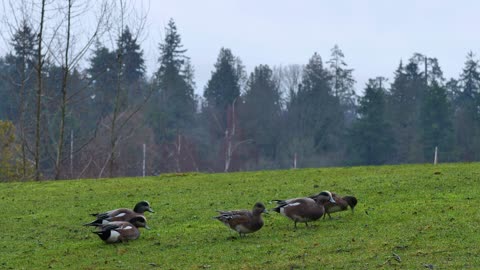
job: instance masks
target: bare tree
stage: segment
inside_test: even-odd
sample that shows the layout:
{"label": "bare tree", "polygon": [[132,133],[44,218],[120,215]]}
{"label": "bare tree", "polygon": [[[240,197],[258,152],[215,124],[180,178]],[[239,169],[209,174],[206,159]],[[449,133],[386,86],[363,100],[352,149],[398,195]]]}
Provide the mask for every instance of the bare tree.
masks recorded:
{"label": "bare tree", "polygon": [[[115,166],[117,145],[120,139],[119,135],[130,119],[143,108],[153,92],[153,88],[149,90],[142,103],[139,104],[134,108],[128,111],[121,102],[121,97],[126,90],[122,82],[124,59],[124,52],[118,49],[117,54],[117,68],[115,94],[112,114],[110,124],[110,143],[109,154],[107,158],[108,165],[109,177],[113,177]],[[138,13],[133,7],[127,6],[126,1],[115,1],[111,3],[113,8],[118,12],[114,25],[118,29],[116,37],[120,37],[126,28],[125,20],[129,19],[136,27],[136,37],[138,38],[143,30],[146,20],[146,16]],[[127,112],[127,116],[121,118],[119,117],[121,112]],[[103,170],[100,171],[99,177],[103,175]],[[111,37],[112,45],[115,39]]]}
{"label": "bare tree", "polygon": [[[59,135],[57,143],[57,148],[55,162],[55,179],[59,179],[61,174],[61,166],[63,159],[63,154],[65,127],[65,121],[67,109],[67,106],[71,99],[67,94],[67,90],[69,75],[71,73],[72,67],[75,67],[91,46],[98,35],[103,33],[103,29],[102,27],[106,21],[107,17],[107,2],[102,2],[100,6],[100,12],[93,32],[86,40],[84,44],[76,54],[70,60],[71,44],[71,31],[72,15],[78,18],[86,11],[81,8],[81,3],[78,7],[80,11],[76,14],[72,14],[73,0],[68,0],[68,5],[66,11],[66,35],[65,40],[62,40],[65,45],[62,67],[63,74],[61,88],[61,94]],[[84,2],[83,5],[88,8],[88,2]]]}
{"label": "bare tree", "polygon": [[43,36],[44,21],[45,15],[45,0],[42,0],[41,4],[41,8],[40,23],[39,32],[37,36],[38,40],[37,55],[37,64],[35,68],[37,73],[37,86],[36,113],[35,146],[35,152],[34,156],[35,162],[35,180],[40,180],[40,132],[41,110],[41,105],[43,86],[43,76],[42,72],[44,61],[42,48]]}

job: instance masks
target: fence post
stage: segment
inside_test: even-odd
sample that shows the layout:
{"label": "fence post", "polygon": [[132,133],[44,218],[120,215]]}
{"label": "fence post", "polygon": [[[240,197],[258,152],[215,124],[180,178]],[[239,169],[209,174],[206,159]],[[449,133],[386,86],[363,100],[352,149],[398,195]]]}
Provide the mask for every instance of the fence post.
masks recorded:
{"label": "fence post", "polygon": [[142,172],[142,176],[145,177],[146,163],[146,144],[143,144],[143,159]]}

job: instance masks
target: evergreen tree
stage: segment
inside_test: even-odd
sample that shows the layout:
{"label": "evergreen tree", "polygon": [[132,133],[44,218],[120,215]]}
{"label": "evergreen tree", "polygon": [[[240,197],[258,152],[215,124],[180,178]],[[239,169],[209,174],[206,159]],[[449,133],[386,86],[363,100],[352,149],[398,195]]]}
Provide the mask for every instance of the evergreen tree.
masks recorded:
{"label": "evergreen tree", "polygon": [[360,98],[360,105],[358,111],[358,119],[354,122],[349,134],[349,144],[350,161],[355,164],[370,165],[379,165],[388,162],[393,154],[394,149],[393,144],[393,136],[390,124],[386,118],[386,91],[382,85],[383,78],[380,77],[375,79],[370,79],[365,88],[365,95]]}
{"label": "evergreen tree", "polygon": [[240,94],[241,84],[241,80],[244,73],[244,69],[239,58],[235,57],[232,53],[230,49],[225,48],[221,48],[217,61],[214,65],[215,69],[212,73],[212,75],[208,82],[204,92],[204,97],[209,108],[213,108],[219,110],[222,114],[227,109]]}
{"label": "evergreen tree", "polygon": [[448,102],[446,89],[434,80],[428,88],[424,98],[421,113],[422,135],[422,142],[424,149],[424,156],[425,160],[433,160],[433,155],[435,147],[439,147],[441,157],[447,157],[443,160],[451,161],[450,151],[451,151],[453,136],[451,107],[449,102]]}
{"label": "evergreen tree", "polygon": [[253,140],[253,144],[258,152],[257,156],[263,161],[273,163],[277,157],[277,153],[280,136],[280,119],[282,110],[281,106],[281,94],[279,88],[278,82],[274,80],[272,71],[268,65],[261,65],[256,67],[250,75],[246,85],[246,90],[243,98],[244,104],[242,104],[241,109],[239,124],[244,132],[244,138]]}
{"label": "evergreen tree", "polygon": [[87,70],[88,77],[92,82],[92,92],[91,96],[93,104],[99,114],[105,116],[113,110],[116,90],[117,71],[118,69],[116,54],[99,43],[97,43],[90,61],[90,66]]}
{"label": "evergreen tree", "polygon": [[424,156],[422,152],[421,140],[420,111],[425,90],[425,80],[416,63],[411,60],[404,68],[401,62],[395,74],[394,82],[391,86],[389,98],[388,100],[389,116],[395,136],[396,148],[396,155],[395,162],[422,162]]}
{"label": "evergreen tree", "polygon": [[145,66],[143,56],[143,50],[140,49],[140,46],[137,42],[137,38],[133,38],[128,26],[127,25],[125,29],[117,40],[117,57],[120,56],[122,57],[122,68],[121,72],[123,79],[128,85],[137,84],[139,80],[143,78],[145,70]]}
{"label": "evergreen tree", "polygon": [[344,55],[340,48],[336,44],[331,51],[331,59],[326,63],[330,64],[330,70],[332,78],[331,82],[334,96],[339,98],[343,110],[344,110],[346,119],[348,123],[354,119],[356,112],[355,113],[356,105],[356,96],[354,88],[355,80],[353,77],[353,69],[349,69],[348,66],[344,60]]}
{"label": "evergreen tree", "polygon": [[[239,58],[234,56],[230,49],[225,48],[221,48],[211,76],[206,86],[203,94],[204,100],[202,107],[201,119],[202,133],[209,135],[202,142],[201,148],[205,150],[202,154],[210,163],[209,167],[217,171],[221,171],[236,170],[239,166],[236,162],[233,152],[229,152],[228,148],[237,142],[238,138],[238,108],[241,104],[240,93],[244,76],[244,68]],[[229,162],[234,160],[233,164]]]}
{"label": "evergreen tree", "polygon": [[457,96],[455,112],[455,134],[456,148],[459,156],[462,161],[472,161],[480,159],[480,154],[478,154],[478,149],[480,149],[480,114],[477,108],[480,106],[480,81],[479,62],[474,57],[474,55],[471,51],[467,56],[467,60],[460,78],[460,92]]}
{"label": "evergreen tree", "polygon": [[344,131],[344,115],[340,105],[339,98],[334,96],[331,87],[331,77],[328,71],[324,69],[321,57],[316,52],[309,61],[303,72],[302,82],[297,93],[291,97],[288,107],[288,128],[290,131],[289,137],[291,142],[297,146],[291,145],[290,156],[297,152],[305,160],[304,164],[308,166],[313,166],[338,164],[343,150],[341,142]]}
{"label": "evergreen tree", "polygon": [[32,75],[34,69],[36,56],[36,39],[35,34],[29,25],[26,21],[22,21],[12,38],[9,44],[13,47],[13,51],[5,56],[3,63],[2,71],[0,78],[3,82],[4,86],[0,91],[0,115],[4,115],[6,119],[23,122],[23,118],[32,113],[27,112],[29,108],[26,104],[33,103],[35,98],[33,89],[35,82]]}
{"label": "evergreen tree", "polygon": [[174,140],[178,134],[185,134],[193,123],[195,110],[193,75],[193,69],[188,58],[185,54],[186,50],[182,48],[181,39],[174,22],[171,18],[167,26],[165,40],[159,45],[160,51],[160,55],[159,62],[160,66],[155,75],[155,82],[158,92],[153,98],[151,103],[150,114],[152,126],[159,142],[166,142]]}
{"label": "evergreen tree", "polygon": [[27,172],[29,155],[28,150],[28,142],[31,138],[33,131],[32,127],[34,126],[32,121],[35,114],[33,104],[35,104],[35,84],[36,82],[34,74],[36,65],[37,54],[36,56],[37,40],[35,33],[24,19],[14,34],[10,43],[13,48],[13,52],[7,54],[4,60],[0,60],[0,118],[9,119],[13,121],[16,125],[21,149],[21,171],[22,179],[26,179],[29,177]]}

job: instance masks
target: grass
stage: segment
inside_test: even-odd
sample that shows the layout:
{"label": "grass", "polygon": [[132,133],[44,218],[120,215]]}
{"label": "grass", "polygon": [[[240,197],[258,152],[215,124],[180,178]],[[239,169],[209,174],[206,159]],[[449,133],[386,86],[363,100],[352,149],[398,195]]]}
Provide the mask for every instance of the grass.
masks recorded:
{"label": "grass", "polygon": [[[274,269],[429,269],[480,269],[480,235],[477,230],[480,223],[480,163],[465,164],[421,165],[308,169],[220,174],[171,174],[158,177],[16,183],[0,183],[0,206],[3,214],[0,220],[0,269]],[[354,214],[349,211],[332,214],[333,219],[315,221],[309,229],[299,222],[297,231],[293,231],[293,222],[274,212],[264,216],[265,226],[259,231],[242,238],[212,218],[217,210],[250,209],[257,200],[266,203],[268,209],[274,207],[269,200],[311,195],[323,189],[356,196],[359,201]],[[107,245],[82,224],[93,220],[89,213],[120,207],[133,207],[135,203],[147,199],[156,213],[146,213],[151,231],[142,230],[140,239],[126,243]]]}

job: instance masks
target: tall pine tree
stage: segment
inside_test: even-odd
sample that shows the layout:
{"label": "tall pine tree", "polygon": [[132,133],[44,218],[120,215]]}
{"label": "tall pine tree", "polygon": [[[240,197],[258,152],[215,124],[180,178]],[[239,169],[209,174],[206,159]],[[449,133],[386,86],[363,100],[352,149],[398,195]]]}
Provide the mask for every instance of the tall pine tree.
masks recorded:
{"label": "tall pine tree", "polygon": [[344,55],[341,49],[336,44],[331,51],[331,57],[328,63],[332,78],[331,80],[333,93],[336,98],[337,96],[344,111],[347,123],[351,123],[351,121],[355,118],[356,112],[356,99],[357,99],[354,88],[355,80],[353,77],[353,69],[349,69],[344,59]]}
{"label": "tall pine tree", "polygon": [[155,132],[158,142],[167,142],[173,140],[179,134],[185,134],[192,124],[194,119],[195,108],[194,93],[194,86],[192,82],[193,71],[181,43],[181,39],[174,21],[171,18],[166,29],[166,35],[164,41],[159,45],[160,53],[159,62],[160,66],[155,74],[155,83],[158,91],[153,98],[151,103],[150,114],[153,118],[151,122]]}
{"label": "tall pine tree", "polygon": [[477,150],[480,149],[480,114],[478,108],[480,105],[480,80],[479,61],[475,58],[474,53],[468,53],[464,68],[460,78],[460,85],[461,91],[457,96],[455,111],[455,138],[456,150],[461,161],[472,161],[480,159],[480,155]]}
{"label": "tall pine tree", "polygon": [[425,94],[421,110],[422,139],[422,143],[424,151],[424,159],[432,161],[435,149],[435,147],[439,147],[440,158],[444,161],[452,161],[453,157],[451,154],[453,140],[453,132],[451,106],[448,100],[446,88],[438,82],[434,80],[428,88]]}
{"label": "tall pine tree", "polygon": [[196,109],[196,105],[194,93],[193,74],[193,68],[188,58],[185,54],[187,50],[182,48],[181,37],[177,30],[177,26],[171,18],[165,30],[165,39],[159,44],[160,56],[158,60],[159,67],[155,74],[154,81],[154,86],[156,90],[153,95],[148,106],[148,123],[155,132],[155,139],[162,149],[162,159],[159,163],[162,171],[174,171],[197,170],[195,157],[191,145],[191,136]]}
{"label": "tall pine tree", "polygon": [[213,108],[222,112],[227,109],[240,94],[242,76],[244,76],[244,69],[240,60],[232,54],[231,50],[227,48],[221,48],[217,61],[214,65],[215,69],[212,73],[212,75],[208,82],[204,92],[204,97],[209,108]]}
{"label": "tall pine tree", "polygon": [[289,147],[290,155],[294,156],[296,152],[303,161],[302,166],[314,166],[338,164],[342,158],[343,146],[341,143],[344,131],[344,115],[340,105],[339,98],[334,95],[331,86],[331,75],[323,66],[321,56],[315,53],[306,65],[302,74],[301,86],[296,94],[291,96],[288,106],[288,118],[287,122],[290,140]]}
{"label": "tall pine tree", "polygon": [[394,144],[392,131],[385,114],[386,106],[386,91],[382,84],[385,79],[380,77],[375,79],[370,79],[366,86],[364,96],[360,98],[360,105],[358,111],[358,119],[354,122],[349,134],[349,159],[353,164],[370,165],[378,165],[383,164],[389,161],[393,155]]}
{"label": "tall pine tree", "polygon": [[422,162],[424,156],[422,152],[421,140],[420,113],[423,98],[426,87],[424,78],[416,63],[412,60],[404,67],[401,62],[395,74],[395,78],[390,90],[390,94],[388,97],[388,113],[392,126],[395,138],[396,148],[396,155],[395,162],[403,163]]}
{"label": "tall pine tree", "polygon": [[87,75],[92,82],[91,87],[92,90],[91,97],[92,104],[99,116],[105,116],[110,113],[113,109],[116,90],[117,71],[118,67],[116,59],[116,54],[104,46],[97,42],[93,54],[93,55],[90,59],[90,66],[87,70]]}
{"label": "tall pine tree", "polygon": [[260,166],[265,167],[265,166],[274,167],[272,165],[277,158],[277,151],[279,146],[280,136],[280,119],[282,111],[281,95],[278,83],[273,77],[273,73],[268,65],[258,65],[250,75],[246,85],[246,90],[243,99],[244,103],[241,107],[241,111],[239,119],[239,124],[244,132],[244,138],[253,140],[251,144],[255,148],[256,156],[255,161],[261,162]]}

